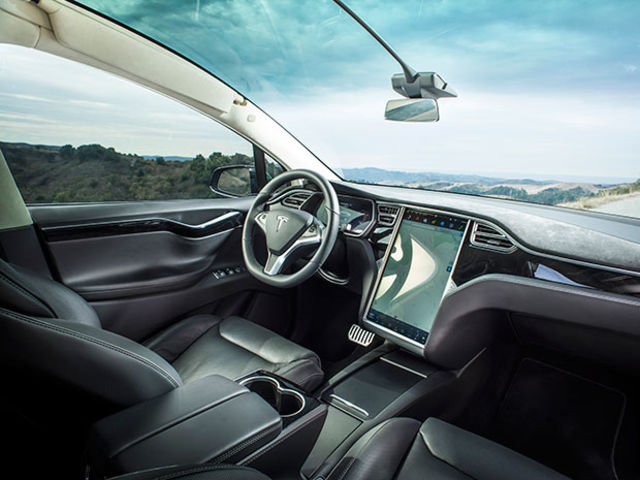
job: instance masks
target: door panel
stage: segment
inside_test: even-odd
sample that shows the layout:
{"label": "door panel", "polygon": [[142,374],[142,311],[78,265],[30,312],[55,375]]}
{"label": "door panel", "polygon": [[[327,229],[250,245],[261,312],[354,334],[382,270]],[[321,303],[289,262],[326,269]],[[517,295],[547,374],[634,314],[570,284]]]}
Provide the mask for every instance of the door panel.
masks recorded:
{"label": "door panel", "polygon": [[49,249],[56,262],[61,280],[88,300],[96,300],[120,298],[144,294],[160,293],[169,290],[188,287],[194,284],[208,272],[215,259],[217,251],[230,236],[232,228],[213,235],[197,239],[187,238],[168,232],[135,233],[95,238],[88,238],[50,242]]}
{"label": "door panel", "polygon": [[60,281],[79,293],[95,307],[105,328],[137,340],[141,340],[192,311],[212,311],[219,300],[242,291],[266,289],[245,271],[240,245],[242,221],[252,198],[183,201],[95,203],[91,204],[32,206],[30,210]]}

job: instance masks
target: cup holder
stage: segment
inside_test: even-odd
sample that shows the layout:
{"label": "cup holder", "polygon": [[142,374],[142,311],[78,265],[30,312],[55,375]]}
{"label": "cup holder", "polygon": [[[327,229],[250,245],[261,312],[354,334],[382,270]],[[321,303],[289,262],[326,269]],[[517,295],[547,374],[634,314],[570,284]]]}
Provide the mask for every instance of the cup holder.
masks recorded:
{"label": "cup holder", "polygon": [[240,384],[262,397],[268,403],[279,413],[281,417],[290,417],[294,416],[303,410],[305,406],[305,399],[300,393],[282,386],[278,380],[274,378],[265,376],[251,377],[241,381]]}

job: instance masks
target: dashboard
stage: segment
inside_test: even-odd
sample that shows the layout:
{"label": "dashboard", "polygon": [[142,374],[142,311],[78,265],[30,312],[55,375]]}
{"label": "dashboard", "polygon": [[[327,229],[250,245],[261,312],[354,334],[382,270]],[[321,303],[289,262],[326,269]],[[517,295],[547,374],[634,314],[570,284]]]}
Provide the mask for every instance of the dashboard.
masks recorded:
{"label": "dashboard", "polygon": [[[499,225],[507,218],[512,221],[518,217],[502,208],[491,208],[492,219],[439,206],[435,208],[415,202],[391,201],[387,198],[366,198],[364,190],[361,196],[339,192],[338,196],[341,208],[341,229],[347,241],[367,243],[373,250],[377,261],[377,274],[369,291],[361,290],[365,296],[361,322],[366,328],[393,342],[422,355],[434,331],[434,323],[441,315],[442,303],[466,286],[496,275],[505,275],[511,279],[521,279],[578,289],[588,295],[592,292],[604,292],[640,299],[640,272],[621,268],[617,265],[605,265],[563,256],[529,246],[526,238],[517,238]],[[321,196],[316,192],[298,190],[294,195],[303,195],[298,207],[312,211],[321,221],[327,217]],[[575,225],[564,226],[565,236],[560,236],[550,227],[545,231],[542,226],[549,226],[536,217],[536,228],[530,238],[547,235],[553,246],[562,245],[573,239],[571,230]],[[600,233],[580,228],[590,241]],[[529,228],[528,213],[519,215],[523,227]],[[544,315],[554,315],[554,305],[544,305]],[[614,237],[609,243],[614,248],[618,244]],[[282,205],[294,206],[284,198]],[[410,191],[402,190],[402,194],[417,195]],[[575,214],[556,209],[563,215]],[[530,205],[521,207],[518,203],[517,208],[532,209]],[[479,203],[487,199],[473,199]]]}

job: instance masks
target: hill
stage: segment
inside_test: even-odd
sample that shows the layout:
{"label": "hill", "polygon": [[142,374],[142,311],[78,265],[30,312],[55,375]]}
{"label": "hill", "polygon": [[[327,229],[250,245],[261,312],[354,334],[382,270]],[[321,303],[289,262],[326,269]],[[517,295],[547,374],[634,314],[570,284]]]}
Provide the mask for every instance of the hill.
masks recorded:
{"label": "hill", "polygon": [[[208,186],[211,173],[216,167],[232,164],[253,164],[252,158],[239,153],[228,155],[217,152],[192,158],[182,157],[143,156],[118,152],[114,149],[96,144],[74,147],[70,145],[58,146],[0,142],[0,146],[27,203],[206,198],[216,197]],[[345,178],[356,182],[394,185],[423,189],[491,196],[552,205],[560,204],[588,208],[589,199],[608,198],[638,190],[638,184],[608,186],[589,183],[569,183],[550,180],[512,179],[475,175],[398,171],[375,168],[343,169]]]}
{"label": "hill", "polygon": [[0,143],[0,148],[27,203],[168,199],[208,198],[217,196],[208,188],[211,172],[218,166],[233,164],[252,164],[253,160],[244,154],[224,155],[216,151],[207,157],[199,155],[189,160],[173,161],[160,157],[152,159],[133,154],[124,154],[97,144],[74,147],[70,145],[60,146],[31,145],[22,143]]}

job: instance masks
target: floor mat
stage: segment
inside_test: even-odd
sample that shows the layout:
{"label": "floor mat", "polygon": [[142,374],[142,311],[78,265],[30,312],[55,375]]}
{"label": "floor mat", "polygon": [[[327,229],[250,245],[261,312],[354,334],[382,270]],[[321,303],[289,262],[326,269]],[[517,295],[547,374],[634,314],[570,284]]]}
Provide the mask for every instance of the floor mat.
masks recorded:
{"label": "floor mat", "polygon": [[622,393],[531,359],[524,359],[520,364],[508,390],[491,428],[490,438],[573,478],[580,479],[617,479],[613,462],[613,452],[626,405],[626,398]]}

